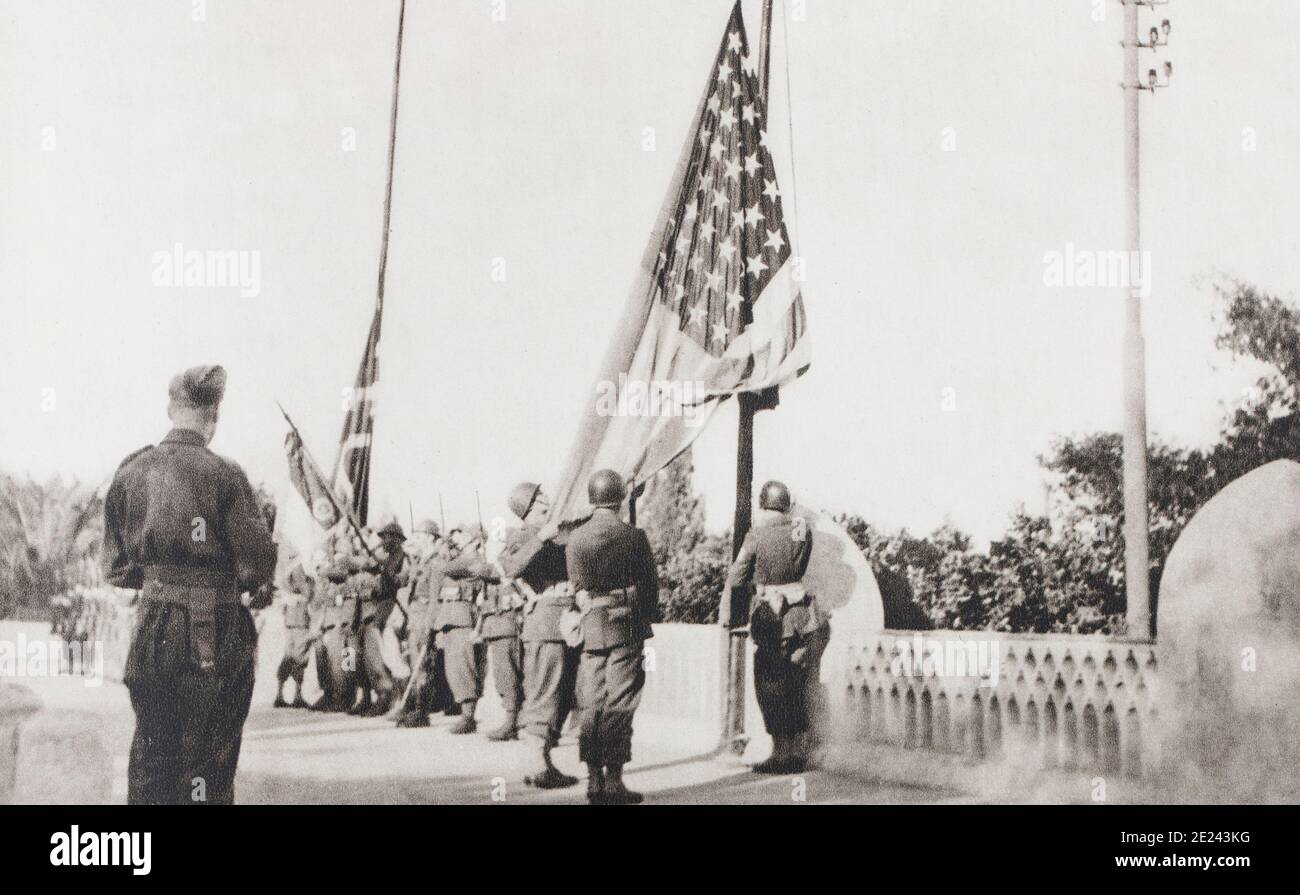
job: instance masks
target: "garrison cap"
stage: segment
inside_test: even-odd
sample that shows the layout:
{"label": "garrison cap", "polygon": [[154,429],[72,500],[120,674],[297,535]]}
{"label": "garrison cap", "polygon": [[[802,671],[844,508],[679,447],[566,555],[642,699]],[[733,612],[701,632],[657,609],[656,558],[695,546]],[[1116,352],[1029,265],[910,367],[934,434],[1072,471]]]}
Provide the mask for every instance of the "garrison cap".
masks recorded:
{"label": "garrison cap", "polygon": [[203,365],[191,368],[173,377],[169,386],[169,399],[175,403],[196,408],[206,408],[218,406],[223,398],[226,386],[227,374],[223,366],[217,365]]}

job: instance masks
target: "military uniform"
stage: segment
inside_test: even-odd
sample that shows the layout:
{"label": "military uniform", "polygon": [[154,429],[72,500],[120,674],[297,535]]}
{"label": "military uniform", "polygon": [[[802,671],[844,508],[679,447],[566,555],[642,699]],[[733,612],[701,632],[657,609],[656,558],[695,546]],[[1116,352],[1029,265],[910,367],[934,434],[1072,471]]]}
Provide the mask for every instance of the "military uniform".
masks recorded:
{"label": "military uniform", "polygon": [[461,719],[451,732],[468,733],[475,729],[474,711],[482,693],[485,654],[477,637],[478,603],[488,585],[497,583],[498,579],[492,567],[471,550],[467,549],[447,563],[439,600],[439,609],[434,625],[452,698],[461,708]]}
{"label": "military uniform", "polygon": [[755,691],[764,723],[774,742],[773,757],[756,769],[783,772],[801,769],[811,746],[812,724],[820,691],[819,666],[829,633],[829,622],[817,606],[815,596],[806,592],[801,584],[812,552],[812,533],[803,520],[783,513],[749,531],[729,572],[723,595],[752,584],[756,592],[750,616],[750,637],[755,647],[754,672]]}
{"label": "military uniform", "polygon": [[612,770],[621,778],[621,767],[630,761],[633,719],[645,681],[642,654],[644,640],[653,636],[651,625],[657,615],[658,577],[651,548],[646,533],[622,521],[614,508],[602,507],[570,534],[567,551],[568,569],[583,612],[581,621],[582,653],[580,670],[582,717],[580,759],[594,769]]}
{"label": "military uniform", "polygon": [[317,675],[324,694],[317,707],[327,711],[347,711],[354,703],[360,682],[357,660],[360,648],[357,624],[359,602],[348,565],[337,562],[326,571],[324,582],[318,583],[317,590],[321,607],[320,630],[317,653]]}
{"label": "military uniform", "polygon": [[573,590],[569,584],[564,545],[561,540],[542,542],[537,537],[538,528],[526,525],[509,533],[498,562],[505,576],[522,582],[530,592],[522,614],[520,637],[522,648],[523,696],[520,717],[520,730],[553,746],[558,743],[564,722],[574,704],[578,653],[567,644],[561,630],[560,620],[565,611],[574,608]]}
{"label": "military uniform", "polygon": [[438,597],[444,582],[446,561],[436,554],[421,560],[411,575],[410,594],[407,606],[408,618],[408,649],[407,658],[412,677],[397,719],[400,726],[427,726],[429,713],[435,709],[436,685],[436,646],[434,642],[434,625],[439,606]]}
{"label": "military uniform", "polygon": [[278,686],[275,704],[279,708],[285,705],[282,694],[284,683],[291,678],[296,682],[294,706],[300,707],[306,704],[302,696],[303,683],[310,656],[313,638],[310,608],[313,596],[313,582],[299,563],[290,572],[288,578],[289,592],[284,601],[283,608],[285,635],[285,652],[277,671]]}
{"label": "military uniform", "polygon": [[[272,579],[277,553],[245,473],[238,465],[209,451],[203,433],[176,427],[158,445],[131,454],[117,470],[105,501],[105,567],[107,579],[116,586],[141,590],[141,604],[123,675],[137,719],[127,776],[130,803],[232,803],[234,778],[254,682],[256,635],[252,614],[240,602],[240,592],[254,591]],[[200,404],[215,405],[197,392],[209,386],[214,368],[185,374],[190,381],[182,384]]]}
{"label": "military uniform", "polygon": [[520,637],[522,600],[511,585],[490,585],[484,595],[481,620],[481,639],[485,643],[492,669],[494,682],[506,716],[502,726],[488,734],[489,740],[513,740],[517,734],[518,718],[523,698],[523,651]]}

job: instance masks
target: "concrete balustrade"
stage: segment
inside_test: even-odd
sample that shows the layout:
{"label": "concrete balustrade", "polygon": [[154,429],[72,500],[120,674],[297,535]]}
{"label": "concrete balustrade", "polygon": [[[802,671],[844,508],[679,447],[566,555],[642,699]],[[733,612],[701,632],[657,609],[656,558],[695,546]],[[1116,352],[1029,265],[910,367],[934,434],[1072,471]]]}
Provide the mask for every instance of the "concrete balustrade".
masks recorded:
{"label": "concrete balustrade", "polygon": [[1158,664],[1154,645],[1146,641],[1079,635],[1016,635],[991,632],[885,631],[862,640],[846,657],[826,657],[832,665],[829,686],[841,688],[830,721],[835,741],[868,743],[978,760],[995,760],[1034,770],[1092,771],[1141,778],[1159,765],[1156,698]]}

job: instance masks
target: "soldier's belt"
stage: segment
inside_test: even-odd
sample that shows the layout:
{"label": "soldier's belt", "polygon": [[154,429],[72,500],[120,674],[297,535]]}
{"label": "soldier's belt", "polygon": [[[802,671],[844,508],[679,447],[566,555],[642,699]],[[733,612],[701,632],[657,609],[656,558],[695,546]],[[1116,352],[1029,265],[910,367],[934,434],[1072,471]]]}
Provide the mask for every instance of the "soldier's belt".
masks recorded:
{"label": "soldier's belt", "polygon": [[473,602],[473,598],[468,598],[463,595],[460,586],[444,586],[439,593],[439,602],[449,603],[460,602],[464,602],[468,603]]}
{"label": "soldier's belt", "polygon": [[151,565],[145,567],[143,576],[147,590],[150,582],[182,588],[207,588],[213,591],[230,592],[234,594],[234,601],[238,602],[238,584],[233,573],[229,571],[203,567],[164,565]]}
{"label": "soldier's belt", "polygon": [[637,605],[637,589],[634,585],[609,591],[589,592],[589,598],[588,607],[593,608],[613,608],[633,605]]}
{"label": "soldier's belt", "polygon": [[756,589],[759,598],[771,601],[782,600],[790,606],[801,602],[807,597],[807,589],[801,581],[787,584],[781,585],[759,585]]}

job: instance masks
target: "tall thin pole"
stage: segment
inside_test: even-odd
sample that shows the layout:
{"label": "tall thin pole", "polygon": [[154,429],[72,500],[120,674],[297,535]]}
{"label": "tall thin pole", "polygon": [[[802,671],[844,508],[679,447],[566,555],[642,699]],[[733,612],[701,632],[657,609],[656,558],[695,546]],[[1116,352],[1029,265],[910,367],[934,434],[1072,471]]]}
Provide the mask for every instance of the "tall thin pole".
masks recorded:
{"label": "tall thin pole", "polygon": [[401,0],[399,11],[392,94],[388,151],[387,179],[383,212],[383,225],[377,289],[377,310],[382,311],[385,293],[386,275],[391,227],[391,216],[399,101],[399,93],[406,0]]}
{"label": "tall thin pole", "polygon": [[[1140,41],[1140,4],[1133,0],[1124,3],[1124,82],[1126,226],[1130,265],[1130,289],[1126,304],[1123,362],[1124,373],[1123,486],[1127,631],[1132,636],[1145,638],[1152,635],[1149,584],[1149,558],[1148,487],[1145,366],[1145,344],[1142,328],[1142,285],[1140,272],[1149,277],[1149,267],[1142,263],[1140,212],[1140,95],[1145,88],[1154,92],[1158,85],[1154,72],[1144,88],[1139,73],[1139,55],[1142,49],[1163,46],[1158,31],[1153,27],[1149,44]],[[1166,21],[1163,32],[1170,32]]]}
{"label": "tall thin pole", "polygon": [[[724,672],[723,717],[720,752],[738,754],[744,749],[746,661],[748,650],[745,620],[733,618],[732,623],[738,627],[727,632],[724,648]],[[753,468],[753,421],[759,405],[759,395],[745,392],[738,395],[738,426],[735,505],[733,520],[732,555],[736,556],[751,527],[752,516]],[[764,0],[759,51],[759,90],[765,117],[769,106],[768,101],[773,0]],[[722,599],[731,600],[732,594],[722,594]]]}

